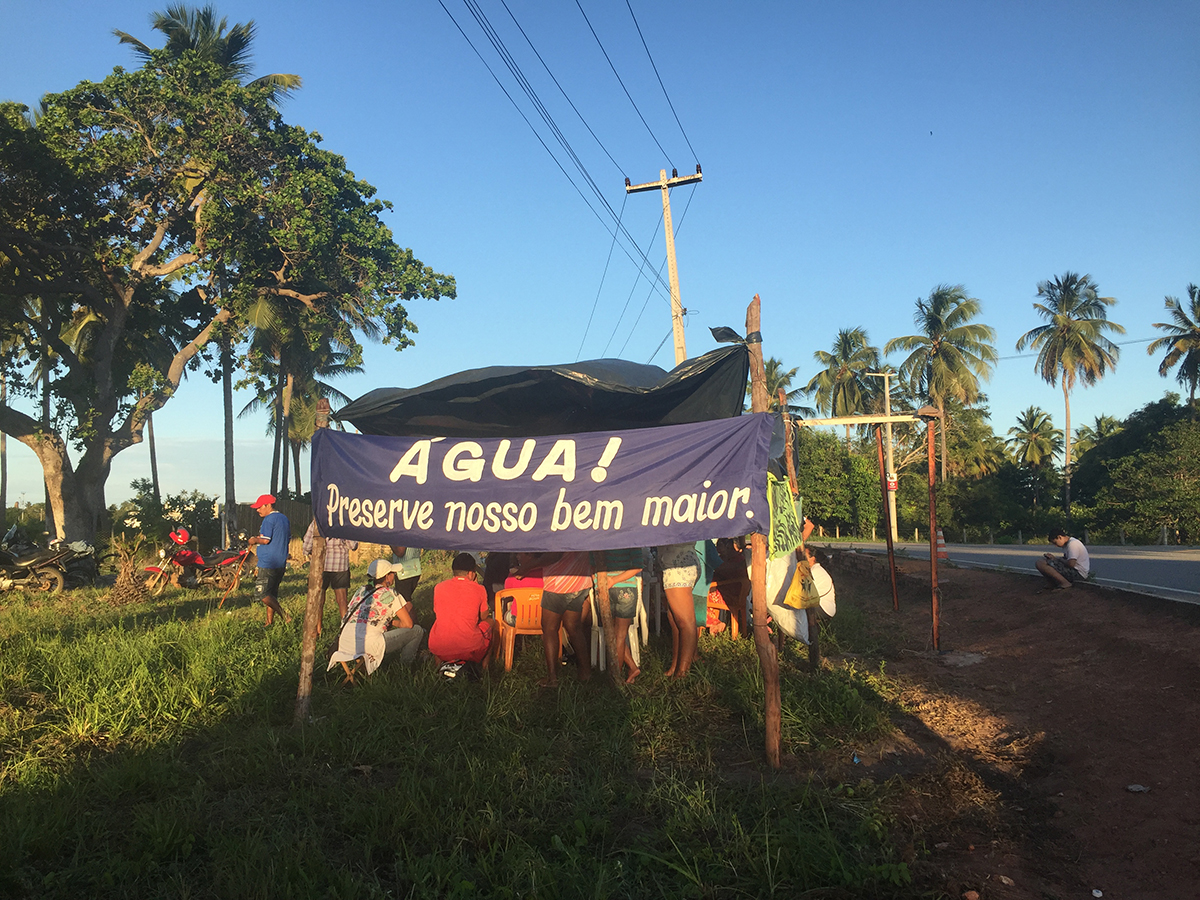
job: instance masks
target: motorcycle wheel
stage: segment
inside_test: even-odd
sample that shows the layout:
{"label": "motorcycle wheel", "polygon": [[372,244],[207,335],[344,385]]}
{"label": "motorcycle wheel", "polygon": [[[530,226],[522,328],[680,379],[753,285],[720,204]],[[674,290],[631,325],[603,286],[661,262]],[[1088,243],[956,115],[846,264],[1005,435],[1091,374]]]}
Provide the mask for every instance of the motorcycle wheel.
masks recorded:
{"label": "motorcycle wheel", "polygon": [[40,581],[39,588],[44,591],[53,593],[57,593],[62,591],[65,585],[65,575],[61,570],[51,567],[38,568],[35,573]]}
{"label": "motorcycle wheel", "polygon": [[166,585],[167,577],[165,572],[152,572],[146,579],[145,584],[146,588],[150,591],[153,596],[157,596],[161,595]]}

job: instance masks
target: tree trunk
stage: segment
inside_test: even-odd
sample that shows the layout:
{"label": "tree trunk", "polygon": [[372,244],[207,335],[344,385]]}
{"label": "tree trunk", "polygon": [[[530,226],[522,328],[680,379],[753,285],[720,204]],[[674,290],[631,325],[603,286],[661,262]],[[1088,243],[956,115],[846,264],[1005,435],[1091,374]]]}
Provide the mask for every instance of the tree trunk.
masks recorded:
{"label": "tree trunk", "polygon": [[234,468],[232,374],[233,363],[231,338],[227,336],[222,341],[221,350],[222,388],[224,412],[224,481],[225,507],[223,519],[224,546],[228,547],[230,539],[236,527],[236,500],[234,484]]}
{"label": "tree trunk", "polygon": [[149,448],[152,487],[155,504],[160,508],[162,503],[156,456],[156,449],[152,417],[152,413],[148,413],[146,417],[146,429]]}
{"label": "tree trunk", "polygon": [[[0,532],[7,533],[7,490],[8,484],[6,434],[0,430]],[[7,380],[3,373],[0,373],[0,406],[5,405],[7,398]]]}
{"label": "tree trunk", "polygon": [[281,423],[282,427],[280,440],[282,472],[280,489],[283,496],[289,496],[289,490],[288,451],[290,447],[290,410],[293,381],[293,376],[289,372],[283,380],[282,409]]}
{"label": "tree trunk", "polygon": [[290,441],[294,466],[295,486],[295,491],[296,495],[302,494],[301,466],[300,462],[301,452],[301,446],[299,441]]}
{"label": "tree trunk", "polygon": [[[49,374],[50,356],[45,342],[43,342],[42,363],[42,427],[48,434],[50,430],[50,381]],[[45,488],[44,499],[44,513],[45,527],[48,541],[62,535],[57,533],[53,508],[50,482],[47,477],[44,481]]]}
{"label": "tree trunk", "polygon": [[277,388],[273,405],[273,413],[275,418],[274,441],[271,476],[271,494],[278,494],[279,482],[279,471],[281,456],[281,445],[283,429],[282,398],[283,391],[282,386],[283,373],[281,366],[277,380]]}
{"label": "tree trunk", "polygon": [[1071,476],[1071,437],[1069,397],[1069,387],[1065,371],[1063,377],[1063,388],[1065,407],[1065,422],[1064,441],[1065,453],[1064,474],[1065,478],[1064,485],[1064,514],[1068,524],[1071,519],[1070,484]]}

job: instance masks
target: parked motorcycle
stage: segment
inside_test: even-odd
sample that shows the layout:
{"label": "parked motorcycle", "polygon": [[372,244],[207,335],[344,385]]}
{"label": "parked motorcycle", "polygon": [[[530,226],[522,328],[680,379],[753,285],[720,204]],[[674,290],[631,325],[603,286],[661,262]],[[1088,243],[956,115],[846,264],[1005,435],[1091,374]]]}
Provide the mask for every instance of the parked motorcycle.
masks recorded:
{"label": "parked motorcycle", "polygon": [[52,592],[60,592],[66,584],[66,573],[62,560],[72,552],[61,548],[44,550],[24,538],[15,524],[0,541],[0,590],[28,590]]}
{"label": "parked motorcycle", "polygon": [[192,537],[185,527],[170,532],[169,538],[176,546],[175,550],[159,549],[160,564],[145,567],[147,588],[156,596],[162,593],[168,582],[189,588],[213,587],[224,592],[218,609],[238,586],[250,552],[247,532],[240,532],[227,549],[215,551],[206,558],[186,546]]}
{"label": "parked motorcycle", "polygon": [[99,572],[99,561],[96,556],[94,546],[84,541],[76,541],[64,545],[60,538],[50,542],[50,550],[65,551],[61,564],[65,572],[67,588],[94,586]]}

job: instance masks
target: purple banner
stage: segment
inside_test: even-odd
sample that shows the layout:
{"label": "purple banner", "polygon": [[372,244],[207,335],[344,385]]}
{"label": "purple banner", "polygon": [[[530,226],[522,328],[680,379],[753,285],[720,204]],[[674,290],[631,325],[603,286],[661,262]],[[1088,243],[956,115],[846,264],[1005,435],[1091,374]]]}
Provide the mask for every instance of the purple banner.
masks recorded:
{"label": "purple banner", "polygon": [[766,473],[773,418],[767,413],[693,424],[520,439],[399,438],[348,434],[321,428],[313,438],[311,479],[314,514],[323,534],[369,542],[452,550],[552,551],[640,547],[767,532],[769,525]]}

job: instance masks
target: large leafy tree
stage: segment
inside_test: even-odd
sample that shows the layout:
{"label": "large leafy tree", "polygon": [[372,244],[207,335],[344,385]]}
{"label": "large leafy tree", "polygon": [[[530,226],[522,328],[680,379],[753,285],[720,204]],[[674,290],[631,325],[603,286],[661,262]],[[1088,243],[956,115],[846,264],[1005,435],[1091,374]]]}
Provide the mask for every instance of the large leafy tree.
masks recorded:
{"label": "large leafy tree", "polygon": [[1176,297],[1165,297],[1165,306],[1171,318],[1170,322],[1154,323],[1154,327],[1166,333],[1164,337],[1158,338],[1147,347],[1147,353],[1151,355],[1166,350],[1159,367],[1159,375],[1167,377],[1171,369],[1177,367],[1176,379],[1179,384],[1188,387],[1189,405],[1195,409],[1197,388],[1200,383],[1200,287],[1190,283],[1187,288],[1188,301],[1185,307]]}
{"label": "large leafy tree", "polygon": [[1092,449],[1102,441],[1120,432],[1122,428],[1120,420],[1108,415],[1097,415],[1092,425],[1085,424],[1076,428],[1073,440],[1073,447],[1075,451],[1077,460]]}
{"label": "large leafy tree", "polygon": [[[224,79],[240,84],[251,78],[251,49],[255,34],[255,23],[251,21],[230,26],[225,18],[218,19],[212,5],[196,8],[177,3],[151,15],[151,27],[166,36],[163,54],[176,62],[188,53],[219,66]],[[220,349],[217,369],[208,373],[222,384],[224,425],[226,541],[231,523],[230,515],[235,506],[232,385],[234,362],[234,348],[241,336],[240,322],[227,322],[218,327],[213,335]],[[248,86],[264,90],[269,101],[274,102],[302,85],[299,75],[275,73],[250,80]],[[146,62],[153,60],[154,51],[140,40],[123,31],[113,30],[123,44],[131,45],[136,55]],[[210,301],[218,302],[226,283],[224,279],[209,279]],[[147,419],[152,462],[155,458],[152,419]],[[212,271],[221,272],[221,266],[217,264]]]}
{"label": "large leafy tree", "polygon": [[1078,382],[1086,386],[1094,385],[1110,368],[1115,368],[1120,351],[1118,346],[1106,337],[1106,332],[1125,334],[1125,328],[1107,319],[1107,308],[1116,302],[1115,298],[1100,296],[1098,287],[1090,276],[1067,272],[1038,284],[1038,295],[1042,302],[1033,304],[1035,311],[1047,322],[1021,335],[1016,344],[1018,352],[1030,347],[1038,351],[1035,369],[1049,385],[1057,385],[1061,379],[1065,409],[1064,446],[1064,511],[1070,517],[1071,442],[1070,393]]}
{"label": "large leafy tree", "polygon": [[[62,373],[54,382],[58,428],[48,428],[10,402],[0,407],[0,428],[32,448],[42,462],[59,531],[69,538],[92,536],[104,504],[104,486],[114,454],[141,441],[146,417],[168,401],[207,341],[228,323],[244,322],[249,308],[264,297],[276,298],[293,314],[310,316],[309,330],[334,331],[353,342],[353,322],[371,319],[386,339],[402,347],[411,342],[405,300],[453,293],[453,280],[433,272],[396,244],[378,216],[384,208],[369,186],[352,178],[341,158],[318,147],[315,136],[282,122],[263,91],[229,81],[220,67],[189,50],[176,59],[155,50],[148,66],[46,97],[46,111],[34,128],[15,104],[0,109],[0,284],[0,338],[26,330],[33,339],[5,360],[10,387],[32,392],[31,361],[49,347]],[[77,351],[63,336],[83,318],[93,322],[87,347]],[[25,298],[38,297],[46,313],[35,318],[23,312]],[[187,288],[171,295],[162,289],[168,278]],[[212,289],[221,278],[230,286],[220,294]]]}
{"label": "large leafy tree", "polygon": [[885,353],[900,351],[908,353],[899,370],[901,377],[908,381],[914,393],[924,396],[942,413],[940,433],[941,453],[941,481],[945,481],[948,474],[946,402],[951,398],[967,406],[977,402],[980,395],[980,382],[989,379],[997,356],[994,346],[995,332],[990,326],[972,321],[980,314],[981,301],[970,297],[963,286],[941,284],[934,288],[927,298],[917,299],[914,321],[919,333],[892,339],[885,346]]}
{"label": "large leafy tree", "polygon": [[1055,458],[1063,448],[1063,431],[1054,427],[1049,413],[1036,406],[1031,406],[1018,415],[1016,425],[1008,429],[1009,439],[1005,442],[1015,463],[1030,471],[1033,505],[1036,510],[1039,500],[1039,485],[1042,473],[1052,466]]}
{"label": "large leafy tree", "polygon": [[[819,350],[814,353],[814,359],[823,368],[809,381],[804,390],[813,397],[819,410],[833,417],[851,416],[871,408],[874,392],[879,388],[866,373],[878,370],[880,360],[878,348],[871,346],[865,328],[840,329],[830,351]],[[846,424],[846,444],[849,449],[851,425]]]}

